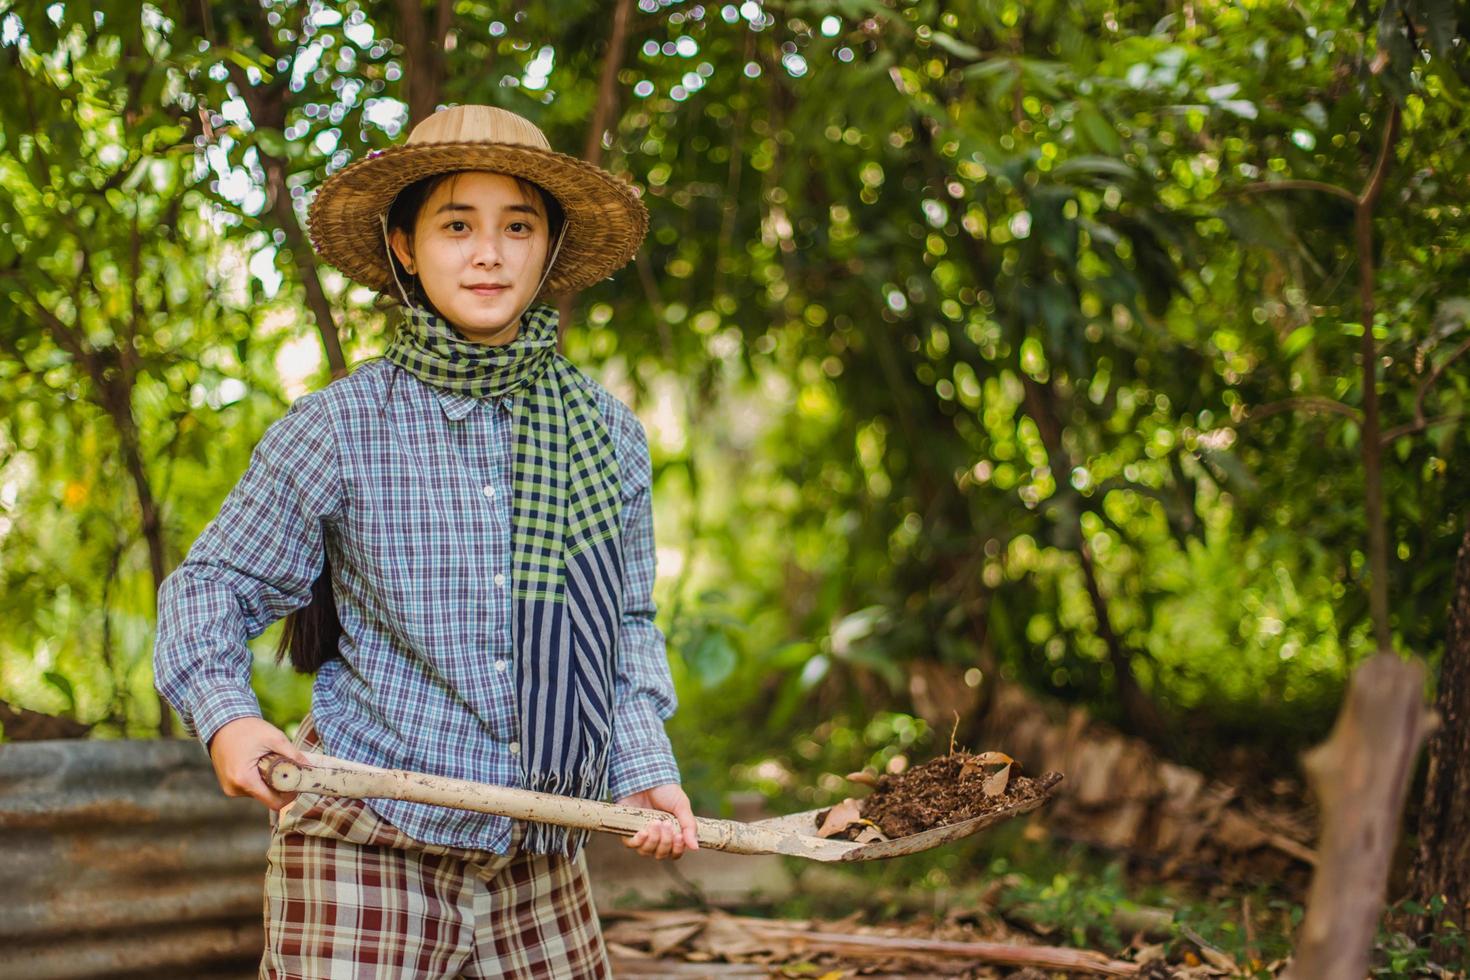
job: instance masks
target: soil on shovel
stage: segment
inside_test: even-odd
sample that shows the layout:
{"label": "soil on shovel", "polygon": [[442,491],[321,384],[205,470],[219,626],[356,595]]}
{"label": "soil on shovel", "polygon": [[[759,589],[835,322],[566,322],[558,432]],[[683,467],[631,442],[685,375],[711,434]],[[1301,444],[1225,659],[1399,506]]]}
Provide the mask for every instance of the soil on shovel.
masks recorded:
{"label": "soil on shovel", "polygon": [[[861,818],[826,836],[838,839],[859,840],[875,825],[886,838],[893,839],[975,818],[1045,796],[1063,777],[1056,772],[1033,778],[1019,775],[1020,764],[994,753],[952,752],[899,773],[877,776],[872,794],[855,802]],[[827,820],[830,809],[818,815],[819,827]]]}

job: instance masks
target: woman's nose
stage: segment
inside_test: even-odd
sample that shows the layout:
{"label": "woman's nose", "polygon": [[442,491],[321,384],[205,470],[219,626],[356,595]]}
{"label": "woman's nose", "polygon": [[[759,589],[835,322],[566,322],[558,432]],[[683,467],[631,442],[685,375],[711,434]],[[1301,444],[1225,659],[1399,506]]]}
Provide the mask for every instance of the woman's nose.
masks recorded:
{"label": "woman's nose", "polygon": [[486,234],[476,238],[472,258],[473,264],[488,267],[493,266],[499,262],[501,257],[499,244],[494,235]]}

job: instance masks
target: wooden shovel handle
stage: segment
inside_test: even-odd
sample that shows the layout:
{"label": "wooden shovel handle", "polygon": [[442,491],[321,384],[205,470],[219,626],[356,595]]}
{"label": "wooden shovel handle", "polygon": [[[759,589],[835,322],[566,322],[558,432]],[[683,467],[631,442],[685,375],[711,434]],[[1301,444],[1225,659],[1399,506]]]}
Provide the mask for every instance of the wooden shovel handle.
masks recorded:
{"label": "wooden shovel handle", "polygon": [[632,836],[654,820],[664,820],[677,827],[679,822],[669,813],[399,770],[381,769],[309,753],[310,768],[299,766],[283,756],[272,754],[260,759],[261,774],[267,783],[280,792],[302,792],[359,799],[386,798],[458,808],[519,819]]}
{"label": "wooden shovel handle", "polygon": [[[266,783],[281,792],[301,792],[358,799],[385,798],[451,807],[513,818],[626,836],[634,835],[655,819],[679,826],[676,818],[665,812],[407,771],[383,769],[307,752],[309,767],[302,767],[278,754],[267,754],[258,764]],[[735,853],[793,853],[793,835],[726,820],[699,818],[696,823],[700,846]],[[821,845],[852,846],[844,842],[816,841]]]}

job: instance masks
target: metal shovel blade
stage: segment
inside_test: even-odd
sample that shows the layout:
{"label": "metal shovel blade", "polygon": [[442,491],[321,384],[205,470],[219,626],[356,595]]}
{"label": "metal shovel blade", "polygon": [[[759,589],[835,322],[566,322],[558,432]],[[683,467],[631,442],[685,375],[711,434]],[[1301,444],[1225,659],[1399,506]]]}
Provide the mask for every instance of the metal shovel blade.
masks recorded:
{"label": "metal shovel blade", "polygon": [[[653,819],[677,823],[676,819],[664,812],[399,770],[384,769],[307,752],[308,766],[300,766],[274,753],[259,760],[263,779],[276,790],[361,799],[386,798],[472,810],[512,818],[632,837]],[[962,822],[895,839],[865,844],[816,836],[817,810],[748,823],[711,818],[697,818],[699,846],[741,854],[779,854],[826,862],[872,860],[911,854],[964,838],[1003,821],[1034,810],[1048,800],[1060,774],[1053,779],[1043,778],[1041,795]]]}

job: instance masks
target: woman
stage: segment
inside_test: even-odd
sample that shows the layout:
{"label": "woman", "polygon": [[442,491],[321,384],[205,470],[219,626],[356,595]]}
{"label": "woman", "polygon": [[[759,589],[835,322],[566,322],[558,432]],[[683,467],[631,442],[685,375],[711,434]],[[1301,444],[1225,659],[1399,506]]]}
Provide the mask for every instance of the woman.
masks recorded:
{"label": "woman", "polygon": [[[644,806],[676,815],[681,830],[656,821],[625,843],[647,856],[675,857],[697,846],[693,819],[662,724],[675,708],[662,637],[654,623],[651,469],[644,430],[630,410],[556,352],[557,313],[544,296],[594,283],[629,261],[647,229],[647,211],[626,183],[592,165],[552,151],[537,126],[514,114],[484,105],[441,110],[415,127],[405,144],[371,154],[327,179],[310,206],[310,238],[323,259],[384,295],[394,286],[405,316],[385,355],[296,403],[263,435],[242,478],[161,590],[155,665],[158,688],[207,746],[224,793],[251,796],[277,811],[266,880],[264,976],[603,976],[609,968],[587,889],[580,831],[407,802],[281,796],[262,782],[255,762],[273,751],[301,761],[302,748],[371,764]],[[315,671],[312,711],[293,742],[259,716],[246,641],[290,613],[282,648],[300,670]]]}

